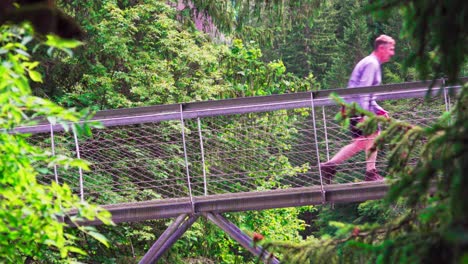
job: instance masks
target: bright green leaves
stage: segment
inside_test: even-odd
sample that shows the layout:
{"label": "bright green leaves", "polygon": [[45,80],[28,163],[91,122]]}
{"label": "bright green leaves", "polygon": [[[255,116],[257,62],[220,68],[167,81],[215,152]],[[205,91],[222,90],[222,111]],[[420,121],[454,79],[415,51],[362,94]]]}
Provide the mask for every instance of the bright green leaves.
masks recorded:
{"label": "bright green leaves", "polygon": [[47,35],[47,39],[45,43],[44,44],[49,47],[48,51],[47,52],[49,56],[51,56],[54,49],[58,49],[64,52],[70,56],[74,55],[73,54],[72,49],[77,47],[81,45],[83,45],[83,43],[79,41],[71,39],[64,39],[54,35]]}
{"label": "bright green leaves", "polygon": [[224,71],[225,81],[229,83],[232,88],[226,90],[221,96],[223,98],[253,96],[259,96],[284,93],[291,91],[300,91],[309,90],[311,85],[315,85],[313,78],[306,78],[302,79],[290,74],[286,74],[286,68],[281,60],[278,60],[266,63],[262,60],[262,53],[256,42],[245,43],[238,39],[235,39],[231,47],[231,52],[226,58],[221,61]]}
{"label": "bright green leaves", "polygon": [[[0,66],[0,224],[0,259],[12,263],[22,263],[27,256],[43,262],[46,255],[65,261],[72,261],[72,253],[86,254],[75,246],[76,238],[61,220],[65,216],[73,209],[77,210],[80,217],[75,219],[98,219],[107,224],[111,223],[109,213],[98,208],[81,202],[68,185],[59,185],[53,182],[49,185],[39,184],[36,179],[37,174],[49,171],[52,166],[59,166],[63,168],[78,168],[87,169],[88,165],[85,161],[60,155],[52,156],[50,152],[30,144],[29,135],[10,133],[16,127],[35,124],[39,118],[46,118],[53,124],[62,124],[67,130],[70,126],[70,122],[77,122],[83,115],[72,110],[67,110],[47,100],[32,96],[29,81],[42,82],[43,78],[36,69],[40,63],[33,62],[26,46],[33,38],[27,26],[17,27],[1,26],[0,31],[0,57],[2,62]],[[73,48],[76,43],[49,37],[49,44],[61,49]],[[107,245],[105,238],[89,228],[82,227],[82,231],[86,232],[99,241]],[[89,134],[90,124],[83,126],[71,126],[80,134]]]}
{"label": "bright green leaves", "polygon": [[36,71],[30,70],[28,71],[30,79],[36,82],[42,82],[42,77],[40,73]]}
{"label": "bright green leaves", "polygon": [[[256,95],[265,95],[309,89],[310,80],[304,81],[287,74],[284,64],[279,59],[270,63],[262,61],[262,52],[256,43],[244,43],[240,40],[235,40],[231,47],[214,43],[200,32],[185,28],[175,17],[175,10],[161,1],[149,1],[142,3],[124,6],[109,2],[94,11],[100,13],[92,24],[86,49],[76,55],[75,60],[67,60],[53,68],[63,75],[61,68],[78,70],[70,87],[62,87],[63,78],[53,77],[54,82],[46,84],[48,90],[63,90],[67,93],[59,96],[59,101],[64,104],[80,107],[89,106],[98,109],[120,108],[138,106],[217,99]],[[83,24],[91,22],[86,20]]]}
{"label": "bright green leaves", "polygon": [[47,35],[47,39],[45,43],[44,44],[51,47],[59,48],[63,49],[65,48],[72,49],[77,47],[81,45],[83,45],[83,43],[79,41],[70,39],[65,39],[58,37],[54,35]]}

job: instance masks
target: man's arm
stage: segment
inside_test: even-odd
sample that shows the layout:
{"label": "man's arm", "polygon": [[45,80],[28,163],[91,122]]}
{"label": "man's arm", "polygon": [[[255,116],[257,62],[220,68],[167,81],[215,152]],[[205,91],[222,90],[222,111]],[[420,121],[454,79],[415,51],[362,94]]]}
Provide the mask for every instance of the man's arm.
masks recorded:
{"label": "man's arm", "polygon": [[386,117],[387,118],[389,118],[388,112],[379,105],[377,103],[374,98],[374,96],[371,96],[370,99],[370,104],[371,108],[376,115],[382,115]]}
{"label": "man's arm", "polygon": [[[376,65],[372,63],[370,63],[364,68],[360,79],[360,86],[370,86],[380,84],[378,81],[376,84],[376,80],[380,80],[380,65]],[[379,105],[376,103],[375,98],[371,93],[368,98],[368,110],[376,114],[377,115],[382,115],[388,118],[388,112]]]}

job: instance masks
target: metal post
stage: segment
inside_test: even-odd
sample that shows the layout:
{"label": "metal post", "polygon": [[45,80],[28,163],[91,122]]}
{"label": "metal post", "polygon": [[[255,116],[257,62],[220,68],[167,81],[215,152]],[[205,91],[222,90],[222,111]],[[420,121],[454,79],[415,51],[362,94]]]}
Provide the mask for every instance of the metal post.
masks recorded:
{"label": "metal post", "polygon": [[190,175],[188,159],[186,143],[185,132],[185,127],[183,113],[183,108],[181,103],[180,105],[180,113],[181,129],[183,144],[184,154],[186,170],[187,180],[188,188],[189,192],[189,196],[192,208],[192,211],[194,214],[195,210],[194,203],[192,193],[191,183],[190,179]]}
{"label": "metal post", "polygon": [[[51,145],[52,155],[54,156],[56,155],[55,150],[55,146],[54,133],[53,126],[50,122]],[[59,184],[58,175],[57,165],[55,163],[54,165],[54,171],[55,181],[58,185]],[[60,216],[61,221],[63,222],[65,221],[65,217],[64,216]],[[62,204],[60,204],[60,208],[63,209]]]}
{"label": "metal post", "polygon": [[452,108],[451,105],[452,105],[451,102],[450,95],[447,95],[448,109],[450,112]]}
{"label": "metal post", "polygon": [[[55,156],[55,148],[54,133],[52,124],[50,124],[51,143],[51,145],[52,155]],[[58,175],[57,166],[58,165],[54,164],[54,174],[56,183],[59,184]]]}
{"label": "metal post", "polygon": [[204,151],[203,139],[201,127],[201,123],[200,118],[197,118],[198,128],[199,133],[200,145],[202,161],[203,180],[204,184],[204,194],[205,196],[208,195],[207,187],[206,170],[205,158]]}
{"label": "metal post", "polygon": [[324,126],[324,130],[325,138],[326,150],[327,160],[328,162],[330,158],[329,155],[329,149],[327,127],[327,122],[325,112],[325,108],[323,105],[322,110]]}
{"label": "metal post", "polygon": [[323,203],[325,203],[326,199],[326,195],[323,184],[323,180],[321,168],[320,156],[318,142],[316,125],[315,110],[314,100],[313,96],[313,92],[311,92],[310,95],[312,97],[310,97],[312,112],[313,123],[314,137],[316,148],[317,162],[319,171],[321,188]]}
{"label": "metal post", "polygon": [[[448,91],[446,86],[445,83],[445,79],[442,79],[442,87],[444,94],[444,100],[445,104],[446,112],[450,112],[451,111],[451,107],[450,96],[448,95]],[[452,116],[450,115],[448,120],[448,124],[446,125],[450,125],[452,121]]]}
{"label": "metal post", "polygon": [[445,79],[442,79],[442,85],[441,89],[442,87],[444,94],[445,107],[447,112],[451,111],[450,110],[450,105],[448,104],[450,104],[448,100],[449,100],[447,93],[447,89],[445,85]]}
{"label": "metal post", "polygon": [[[79,178],[80,192],[80,196],[81,202],[84,202],[84,192],[83,175],[82,168],[80,167],[78,168],[79,172]],[[82,159],[80,157],[80,152],[78,140],[76,130],[75,128],[72,128],[75,142],[76,150],[76,155],[78,159]]]}
{"label": "metal post", "polygon": [[232,238],[242,245],[245,248],[251,252],[251,253],[260,258],[266,263],[278,264],[280,263],[278,259],[258,245],[254,246],[253,244],[253,240],[239,229],[239,228],[219,214],[217,213],[207,213],[206,216],[210,221],[219,227],[224,231]]}

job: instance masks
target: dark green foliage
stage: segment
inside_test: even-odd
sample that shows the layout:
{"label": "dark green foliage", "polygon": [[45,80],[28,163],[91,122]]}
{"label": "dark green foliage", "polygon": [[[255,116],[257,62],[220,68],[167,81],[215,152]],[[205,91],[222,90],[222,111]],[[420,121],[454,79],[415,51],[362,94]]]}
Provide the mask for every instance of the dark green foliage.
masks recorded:
{"label": "dark green foliage", "polygon": [[402,1],[388,0],[386,1],[376,1],[369,5],[366,9],[381,18],[387,18],[397,10],[402,12],[404,19],[402,30],[402,35],[410,40],[413,47],[412,52],[407,61],[407,65],[415,65],[422,79],[431,78],[448,77],[449,83],[456,83],[461,72],[467,61],[466,55],[468,52],[468,33],[466,19],[468,16],[468,9],[466,1],[461,0],[439,1]]}
{"label": "dark green foliage", "polygon": [[[369,119],[366,125],[375,126],[376,121],[390,123],[389,127],[377,140],[380,145],[389,143],[393,146],[389,166],[393,181],[387,202],[390,206],[403,196],[412,210],[406,213],[400,218],[388,222],[382,226],[353,226],[342,225],[335,239],[324,238],[321,242],[314,242],[304,246],[281,245],[282,250],[294,254],[287,260],[294,263],[302,263],[307,260],[317,262],[336,262],[347,263],[351,262],[390,263],[466,263],[468,256],[468,214],[468,204],[463,194],[468,187],[468,177],[466,177],[468,154],[467,142],[468,88],[467,84],[462,84],[461,90],[457,97],[456,107],[451,112],[446,114],[433,126],[424,128],[404,123],[377,118]],[[390,17],[395,9],[399,9],[403,15],[402,36],[410,39],[414,47],[407,61],[407,65],[415,65],[422,78],[448,76],[448,83],[459,83],[459,76],[465,66],[467,55],[467,30],[465,20],[467,16],[468,8],[466,1],[390,1],[374,1],[367,9],[382,17]],[[409,158],[413,155],[419,155],[417,165],[411,165]],[[424,147],[419,149],[422,141]]]}
{"label": "dark green foliage", "polygon": [[311,13],[320,5],[320,1],[314,0],[275,0],[271,1],[257,0],[241,0],[227,1],[205,0],[195,0],[193,1],[185,0],[181,2],[194,5],[190,8],[190,12],[197,13],[202,13],[211,18],[215,26],[225,34],[249,40],[254,39],[260,42],[270,42],[277,37],[278,31],[284,31],[291,28],[292,21],[296,19],[302,19],[306,16],[310,22],[312,18]]}
{"label": "dark green foliage", "polygon": [[66,9],[75,12],[77,19],[87,32],[86,46],[75,52],[74,58],[63,61],[59,55],[52,59],[47,59],[45,71],[50,73],[44,85],[37,87],[36,92],[55,98],[64,105],[83,107],[90,106],[96,109],[106,109],[215,99],[257,95],[263,95],[304,90],[312,83],[313,79],[301,80],[287,73],[282,61],[262,62],[262,53],[257,44],[234,39],[232,47],[212,43],[206,36],[176,20],[177,14],[173,8],[161,1],[152,0],[144,3],[119,5],[111,2],[101,4],[90,2],[86,4],[64,4]]}
{"label": "dark green foliage", "polygon": [[[300,77],[315,76],[323,89],[339,88],[347,85],[348,78],[356,62],[371,52],[373,41],[379,34],[386,34],[392,36],[397,40],[396,53],[394,60],[384,66],[384,83],[414,80],[414,74],[411,68],[405,69],[401,66],[401,62],[408,54],[408,50],[411,46],[406,39],[400,37],[400,27],[401,15],[397,13],[392,13],[389,20],[385,22],[378,21],[366,14],[363,14],[362,9],[367,2],[360,0],[334,1],[300,1],[286,2],[280,7],[274,7],[275,3],[254,4],[250,1],[235,1],[244,15],[235,18],[243,21],[232,35],[245,41],[253,40],[258,42],[265,55],[265,60],[272,60],[281,59],[289,71]],[[276,10],[281,14],[273,14],[267,10]]]}

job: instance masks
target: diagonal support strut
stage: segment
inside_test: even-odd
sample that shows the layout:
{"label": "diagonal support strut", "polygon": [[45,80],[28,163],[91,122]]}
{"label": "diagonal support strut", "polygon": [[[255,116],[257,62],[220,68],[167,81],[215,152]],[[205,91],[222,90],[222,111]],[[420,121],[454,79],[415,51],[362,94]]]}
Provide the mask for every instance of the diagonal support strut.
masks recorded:
{"label": "diagonal support strut", "polygon": [[156,263],[161,256],[181,237],[194,222],[198,219],[199,215],[194,215],[180,214],[175,220],[163,233],[139,262],[139,264],[143,264]]}
{"label": "diagonal support strut", "polygon": [[224,231],[232,238],[242,245],[246,249],[256,256],[262,259],[264,263],[273,264],[280,264],[279,260],[277,259],[271,254],[258,245],[256,246],[253,245],[253,240],[239,229],[238,227],[218,213],[212,213],[210,212],[205,214],[206,218],[219,227]]}

